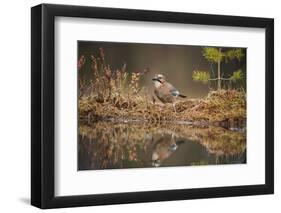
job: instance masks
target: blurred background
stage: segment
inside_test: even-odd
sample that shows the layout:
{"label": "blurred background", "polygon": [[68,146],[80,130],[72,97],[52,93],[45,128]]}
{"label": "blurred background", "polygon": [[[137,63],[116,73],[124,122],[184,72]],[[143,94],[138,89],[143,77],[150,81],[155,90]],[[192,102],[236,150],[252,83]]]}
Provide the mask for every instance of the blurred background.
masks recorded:
{"label": "blurred background", "polygon": [[[99,56],[99,48],[103,48],[105,54],[106,64],[109,64],[112,70],[121,69],[125,62],[127,65],[127,72],[143,72],[144,69],[148,68],[149,72],[142,77],[141,86],[145,86],[152,95],[153,91],[153,84],[152,79],[155,74],[162,74],[166,76],[166,80],[171,83],[183,94],[190,98],[205,97],[209,91],[208,84],[204,84],[197,82],[192,79],[192,74],[194,70],[202,70],[216,73],[217,68],[217,64],[208,62],[204,57],[202,53],[202,46],[197,46],[177,45],[157,44],[126,43],[108,42],[80,41],[78,43],[78,60],[82,54],[86,59],[85,64],[79,74],[79,78],[83,78],[88,80],[92,78],[90,55]],[[222,62],[221,65],[221,69],[225,78],[230,77],[234,71],[241,69],[246,77],[246,57],[244,57],[240,61],[236,60],[231,60],[226,63]],[[231,48],[222,47],[222,51],[226,51]],[[246,84],[241,85],[246,89]],[[244,50],[245,56],[246,56],[246,48]]]}

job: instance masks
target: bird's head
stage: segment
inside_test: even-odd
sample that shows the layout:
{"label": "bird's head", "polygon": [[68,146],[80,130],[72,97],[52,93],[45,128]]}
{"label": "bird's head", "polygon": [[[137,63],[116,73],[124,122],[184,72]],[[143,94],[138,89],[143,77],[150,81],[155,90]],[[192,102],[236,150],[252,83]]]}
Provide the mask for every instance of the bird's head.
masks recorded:
{"label": "bird's head", "polygon": [[152,79],[156,84],[157,82],[161,84],[165,82],[166,80],[164,75],[160,74],[156,74],[153,79],[152,77]]}

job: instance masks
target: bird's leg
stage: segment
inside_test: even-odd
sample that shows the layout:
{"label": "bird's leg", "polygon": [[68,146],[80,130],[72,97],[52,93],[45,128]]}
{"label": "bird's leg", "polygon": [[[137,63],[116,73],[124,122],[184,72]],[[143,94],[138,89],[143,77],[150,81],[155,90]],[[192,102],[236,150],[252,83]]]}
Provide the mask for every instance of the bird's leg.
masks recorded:
{"label": "bird's leg", "polygon": [[151,100],[152,98],[152,103],[155,104],[156,100],[154,96],[152,96]]}
{"label": "bird's leg", "polygon": [[173,107],[175,113],[176,111],[175,102],[172,103]]}
{"label": "bird's leg", "polygon": [[171,136],[171,140],[174,141],[175,136],[175,132],[173,131]]}

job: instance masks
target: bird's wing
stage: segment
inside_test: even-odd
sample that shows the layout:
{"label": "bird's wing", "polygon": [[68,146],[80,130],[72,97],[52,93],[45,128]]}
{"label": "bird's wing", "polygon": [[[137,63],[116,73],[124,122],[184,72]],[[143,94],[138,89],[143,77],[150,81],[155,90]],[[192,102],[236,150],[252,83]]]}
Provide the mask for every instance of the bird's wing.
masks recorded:
{"label": "bird's wing", "polygon": [[176,97],[180,95],[180,93],[174,86],[169,83],[167,83],[167,87],[169,88],[169,92],[174,96]]}
{"label": "bird's wing", "polygon": [[175,89],[170,91],[172,95],[176,97],[180,95],[179,91]]}

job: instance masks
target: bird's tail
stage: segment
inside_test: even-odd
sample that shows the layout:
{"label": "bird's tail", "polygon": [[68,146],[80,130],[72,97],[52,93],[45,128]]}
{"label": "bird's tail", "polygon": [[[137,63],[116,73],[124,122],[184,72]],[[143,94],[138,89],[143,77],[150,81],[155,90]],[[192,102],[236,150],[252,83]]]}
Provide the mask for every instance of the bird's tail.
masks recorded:
{"label": "bird's tail", "polygon": [[187,96],[181,94],[177,95],[182,98],[186,98]]}

